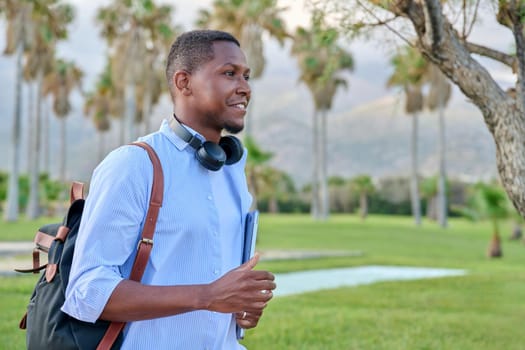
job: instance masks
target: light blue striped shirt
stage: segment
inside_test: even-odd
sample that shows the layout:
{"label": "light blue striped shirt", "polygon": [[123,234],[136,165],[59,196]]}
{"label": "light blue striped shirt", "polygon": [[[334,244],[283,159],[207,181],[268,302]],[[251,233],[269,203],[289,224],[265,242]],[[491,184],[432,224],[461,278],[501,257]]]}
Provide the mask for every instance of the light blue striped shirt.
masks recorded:
{"label": "light blue striped shirt", "polygon": [[[160,159],[164,174],[164,201],[158,217],[153,249],[141,283],[152,285],[178,285],[210,283],[240,264],[244,219],[253,199],[247,189],[244,171],[246,151],[241,161],[215,172],[204,169],[195,158],[195,150],[174,134],[167,122],[163,121],[160,130],[140,139],[152,145]],[[114,150],[94,171],[80,227],[63,311],[80,320],[96,322],[114,289],[122,279],[129,277],[149,201],[153,172],[147,153],[142,148],[127,145]],[[128,323],[125,329],[124,349],[245,349],[236,341],[234,317],[230,314],[205,311],[195,311],[174,316]]]}

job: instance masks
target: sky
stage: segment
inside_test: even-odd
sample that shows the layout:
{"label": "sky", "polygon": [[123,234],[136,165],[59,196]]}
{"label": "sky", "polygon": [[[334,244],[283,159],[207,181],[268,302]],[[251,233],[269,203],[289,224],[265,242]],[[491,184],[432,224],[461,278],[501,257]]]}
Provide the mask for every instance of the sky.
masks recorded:
{"label": "sky", "polygon": [[[385,88],[385,83],[392,71],[389,62],[393,47],[385,44],[383,40],[373,40],[385,36],[392,38],[396,37],[387,31],[383,31],[374,36],[370,41],[362,39],[342,42],[353,54],[355,62],[355,70],[349,76],[349,90],[337,93],[334,103],[335,111],[341,105],[355,107],[400,93]],[[105,65],[105,42],[99,36],[100,29],[94,22],[96,10],[100,7],[108,4],[110,0],[68,0],[76,7],[76,18],[70,27],[69,39],[59,44],[57,49],[59,57],[72,60],[83,69],[85,74],[83,85],[85,92],[93,89],[95,81]],[[12,57],[0,56],[0,136],[3,140],[0,144],[0,168],[5,169],[7,165],[7,157],[1,155],[7,153],[9,131],[11,127],[13,111],[14,61]],[[281,47],[273,40],[265,38],[265,53],[267,64],[262,80],[278,78],[288,82],[282,89],[302,88],[298,82],[298,71],[294,59],[289,55],[290,42]],[[484,44],[508,52],[512,46],[512,37],[509,31],[494,22],[493,16],[482,16],[482,24],[475,27],[471,37],[472,42]],[[200,8],[210,8],[213,0],[180,0],[168,2],[164,0],[159,2],[175,4],[174,23],[181,25],[185,30],[192,29]],[[290,32],[298,25],[308,25],[309,19],[308,11],[305,7],[303,0],[278,0],[278,5],[289,8],[283,16]],[[481,59],[496,80],[504,86],[513,84],[515,78],[507,67],[487,60]],[[73,113],[82,114],[81,98],[79,94],[72,98],[76,106]],[[0,48],[5,47],[5,23],[0,20]],[[466,103],[462,93],[453,93],[453,98],[459,103]],[[255,88],[255,103],[257,103],[257,92]],[[276,94],[285,93],[276,90]]]}
{"label": "sky", "polygon": [[[93,85],[97,75],[101,72],[105,63],[105,43],[98,35],[99,29],[94,22],[96,9],[108,3],[110,0],[68,0],[76,7],[76,19],[70,27],[70,35],[68,40],[58,45],[58,54],[62,57],[73,60],[85,71],[84,88],[90,90]],[[383,45],[378,41],[367,41],[360,39],[347,44],[354,57],[356,64],[356,68],[352,75],[350,85],[358,88],[354,89],[348,98],[355,100],[356,105],[393,93],[385,88],[385,82],[391,71],[389,64],[389,55],[392,51],[392,47]],[[265,50],[268,65],[264,74],[269,77],[273,74],[288,75],[293,79],[297,79],[297,71],[293,58],[289,57],[289,45],[281,49],[274,40],[267,40]],[[471,37],[474,42],[489,44],[494,47],[507,50],[511,47],[512,41],[511,35],[489,17],[484,19],[482,25],[476,27]],[[211,6],[212,0],[185,0],[171,1],[162,0],[161,2],[175,4],[175,12],[174,21],[185,29],[191,29],[196,18],[199,9]],[[307,25],[309,18],[308,12],[302,0],[279,0],[279,5],[288,8],[284,16],[289,29],[293,29],[298,25]],[[1,56],[0,61],[0,80],[5,87],[14,77],[14,59]],[[494,77],[504,84],[512,82],[514,78],[507,68],[491,62],[491,69]],[[5,28],[4,23],[0,21],[0,46],[5,47]],[[6,90],[12,89],[1,89],[5,91],[0,94],[0,100],[5,101],[9,94]],[[380,33],[392,37],[391,33]]]}

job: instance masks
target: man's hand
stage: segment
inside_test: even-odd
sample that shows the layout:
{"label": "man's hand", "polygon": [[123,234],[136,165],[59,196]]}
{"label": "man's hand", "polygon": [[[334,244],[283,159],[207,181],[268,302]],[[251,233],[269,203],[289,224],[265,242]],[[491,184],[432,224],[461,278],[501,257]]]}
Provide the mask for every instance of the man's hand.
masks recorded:
{"label": "man's hand", "polygon": [[239,267],[230,271],[220,278],[210,284],[209,292],[210,290],[209,300],[212,300],[207,310],[228,313],[234,313],[238,324],[243,328],[252,328],[256,326],[268,302],[273,296],[272,292],[276,287],[273,274],[267,271],[253,271],[259,260],[259,254],[256,253],[254,257]]}

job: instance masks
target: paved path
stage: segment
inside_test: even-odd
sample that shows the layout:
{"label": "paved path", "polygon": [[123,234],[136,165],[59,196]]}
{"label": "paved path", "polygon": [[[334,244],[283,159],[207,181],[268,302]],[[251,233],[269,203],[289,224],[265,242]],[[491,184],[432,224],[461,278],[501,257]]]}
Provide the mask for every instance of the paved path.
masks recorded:
{"label": "paved path", "polygon": [[28,241],[22,242],[0,242],[0,275],[11,275],[18,274],[13,270],[16,268],[32,268],[32,251],[35,243]]}
{"label": "paved path", "polygon": [[417,267],[389,266],[363,266],[359,267],[305,271],[289,273],[276,274],[276,280],[277,288],[274,293],[275,296],[285,296],[326,289],[330,289],[368,284],[385,281],[394,281],[444,277],[461,276],[466,274],[466,270]]}
{"label": "paved path", "polygon": [[[32,268],[32,251],[34,246],[34,242],[24,241],[22,242],[0,242],[0,275],[8,275],[15,274],[14,269],[17,268]],[[261,260],[301,259],[305,259],[325,257],[348,256],[361,256],[363,252],[357,251],[321,251],[299,250],[270,250],[260,252],[261,256]],[[41,254],[41,259],[45,260],[45,254]]]}

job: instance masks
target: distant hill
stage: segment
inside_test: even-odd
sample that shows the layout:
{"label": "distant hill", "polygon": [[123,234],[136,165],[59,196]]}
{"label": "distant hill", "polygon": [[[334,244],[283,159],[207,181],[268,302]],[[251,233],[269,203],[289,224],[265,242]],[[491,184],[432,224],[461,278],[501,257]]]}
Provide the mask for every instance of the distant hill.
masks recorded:
{"label": "distant hill", "polygon": [[[402,95],[385,97],[355,106],[350,103],[347,97],[349,92],[338,94],[334,110],[328,116],[328,132],[329,174],[348,177],[364,173],[377,177],[396,175],[408,175],[410,164],[409,142],[411,121],[403,112]],[[290,174],[299,186],[310,181],[312,169],[311,132],[312,103],[306,89],[295,83],[274,78],[256,84],[250,121],[257,141],[263,149],[273,152],[272,165]],[[471,180],[496,176],[495,149],[492,138],[483,122],[481,114],[476,107],[466,102],[457,92],[455,97],[446,110],[447,172],[450,176]],[[88,181],[97,162],[97,138],[91,122],[81,116],[81,109],[77,106],[68,121],[69,138],[68,159],[68,178]],[[437,142],[438,122],[436,113],[426,112],[420,115],[420,154],[419,158],[421,174],[426,175],[437,174]],[[3,170],[7,168],[7,146],[11,127],[1,127],[0,134],[3,140],[0,158]],[[155,111],[153,125],[157,126],[163,118],[171,115],[171,108],[166,98]],[[113,129],[107,147],[112,148],[118,145],[118,131]],[[58,138],[52,137],[53,148],[58,146]],[[55,136],[57,124],[52,122],[52,131]],[[3,115],[4,122],[12,119]],[[51,161],[57,161],[55,156]]]}
{"label": "distant hill", "polygon": [[[411,120],[403,111],[404,101],[400,98],[389,96],[353,108],[340,99],[337,108],[328,115],[328,174],[348,177],[363,173],[378,177],[397,175],[408,175],[410,167],[410,142]],[[311,177],[312,146],[311,141],[311,105],[308,94],[304,91],[300,92],[296,90],[284,95],[274,97],[267,110],[261,110],[255,115],[258,132],[256,136],[262,147],[275,153],[272,164],[292,175],[298,183],[309,182]],[[480,112],[475,106],[466,102],[458,92],[457,96],[445,110],[447,146],[447,172],[450,176],[462,178],[466,180],[487,179],[497,175],[494,142],[484,123]],[[436,175],[438,167],[437,140],[438,134],[438,114],[426,111],[419,116],[419,161],[421,174],[427,176]]]}

